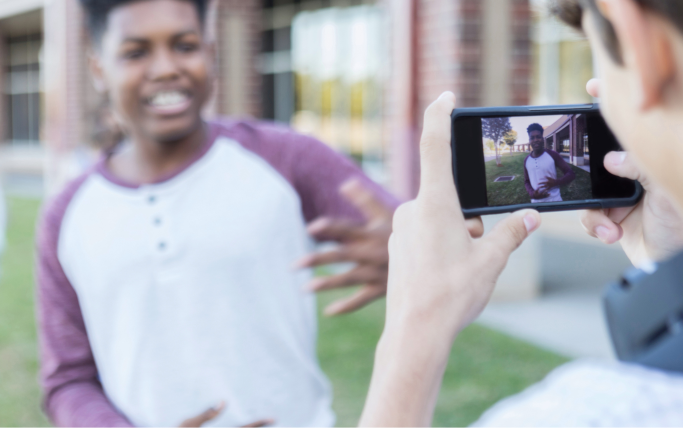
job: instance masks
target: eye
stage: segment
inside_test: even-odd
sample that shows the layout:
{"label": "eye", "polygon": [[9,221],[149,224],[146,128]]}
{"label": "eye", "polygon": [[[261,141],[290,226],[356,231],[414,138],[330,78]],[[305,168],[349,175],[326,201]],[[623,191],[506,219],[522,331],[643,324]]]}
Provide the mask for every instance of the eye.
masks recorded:
{"label": "eye", "polygon": [[123,52],[122,57],[127,60],[133,60],[141,58],[145,56],[146,52],[146,50],[142,48],[137,48],[135,49],[130,49]]}
{"label": "eye", "polygon": [[196,51],[199,49],[199,45],[197,43],[189,42],[179,42],[175,45],[175,49],[179,52],[184,53],[188,53]]}

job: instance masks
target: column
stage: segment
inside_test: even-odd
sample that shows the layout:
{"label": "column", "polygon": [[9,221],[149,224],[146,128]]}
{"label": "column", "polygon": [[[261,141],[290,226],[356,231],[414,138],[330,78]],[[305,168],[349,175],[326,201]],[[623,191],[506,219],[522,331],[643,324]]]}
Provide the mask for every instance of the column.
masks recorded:
{"label": "column", "polygon": [[85,74],[85,46],[83,34],[83,22],[81,10],[76,0],[57,0],[46,2],[43,16],[44,30],[43,62],[44,100],[44,114],[43,139],[46,146],[45,191],[47,196],[56,193],[71,179],[80,173],[81,169],[75,157],[75,149],[83,140],[83,99],[84,85],[90,84]]}

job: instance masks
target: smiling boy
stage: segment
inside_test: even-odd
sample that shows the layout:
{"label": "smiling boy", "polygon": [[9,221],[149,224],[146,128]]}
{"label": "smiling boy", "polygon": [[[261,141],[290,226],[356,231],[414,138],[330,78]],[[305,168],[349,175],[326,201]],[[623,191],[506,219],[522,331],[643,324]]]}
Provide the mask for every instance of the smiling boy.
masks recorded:
{"label": "smiling boy", "polygon": [[[333,425],[330,385],[317,364],[315,298],[303,289],[318,290],[365,282],[357,294],[328,308],[331,313],[349,312],[384,294],[386,286],[387,243],[395,200],[363,176],[355,165],[317,141],[276,125],[245,121],[203,121],[201,111],[213,91],[213,45],[204,38],[205,0],[83,0],[93,48],[91,67],[97,89],[106,94],[126,138],[122,145],[66,188],[45,210],[38,232],[37,294],[44,408],[54,424],[68,426],[156,426],[197,425],[211,418],[191,418],[225,400],[228,408],[210,423],[225,426],[243,425],[267,417],[285,426]],[[348,273],[311,282],[311,270],[293,268],[347,260],[359,264]],[[327,215],[307,229],[312,234],[344,242],[339,251],[309,256],[312,245],[305,223]],[[372,222],[364,225],[361,213]]]}
{"label": "smiling boy", "polygon": [[[539,123],[532,123],[527,130],[532,151],[525,159],[524,164],[524,184],[532,203],[557,202],[563,201],[560,191],[560,187],[568,185],[576,178],[575,174],[567,163],[557,152],[545,148],[544,129]],[[559,180],[557,177],[557,167],[565,174]]]}

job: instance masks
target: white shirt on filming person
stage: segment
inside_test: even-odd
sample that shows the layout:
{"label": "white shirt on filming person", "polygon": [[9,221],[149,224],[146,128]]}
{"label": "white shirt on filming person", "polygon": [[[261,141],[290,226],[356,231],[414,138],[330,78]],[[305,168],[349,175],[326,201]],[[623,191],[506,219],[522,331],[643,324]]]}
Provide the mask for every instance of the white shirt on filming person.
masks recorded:
{"label": "white shirt on filming person", "polygon": [[669,373],[637,365],[616,362],[579,360],[557,368],[539,383],[514,396],[504,399],[485,412],[473,426],[679,426],[683,426],[683,374]]}

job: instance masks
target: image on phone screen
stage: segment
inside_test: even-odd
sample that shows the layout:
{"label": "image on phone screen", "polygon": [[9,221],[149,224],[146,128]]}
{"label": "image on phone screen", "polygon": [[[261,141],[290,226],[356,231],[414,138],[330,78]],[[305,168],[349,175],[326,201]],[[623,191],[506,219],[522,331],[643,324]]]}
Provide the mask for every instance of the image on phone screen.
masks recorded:
{"label": "image on phone screen", "polygon": [[498,206],[587,200],[593,198],[590,168],[590,144],[586,117],[585,113],[584,114],[496,117],[481,118],[482,138],[482,147],[485,165],[487,198],[489,206]]}
{"label": "image on phone screen", "polygon": [[610,174],[603,165],[606,153],[622,150],[619,143],[600,113],[598,104],[582,105],[463,108],[453,110],[452,118],[453,174],[463,212],[467,217],[515,211],[522,208],[533,208],[543,212],[594,208],[609,208],[631,206],[642,197],[642,187],[637,182]]}

